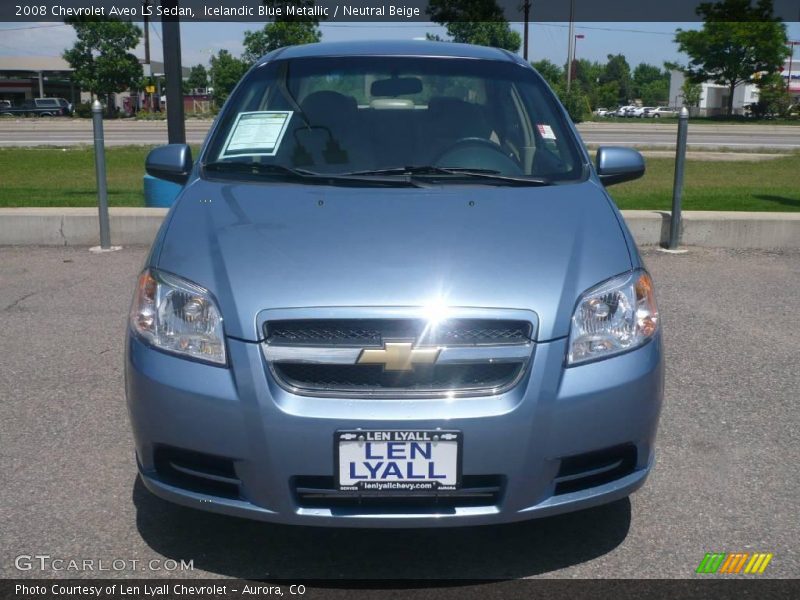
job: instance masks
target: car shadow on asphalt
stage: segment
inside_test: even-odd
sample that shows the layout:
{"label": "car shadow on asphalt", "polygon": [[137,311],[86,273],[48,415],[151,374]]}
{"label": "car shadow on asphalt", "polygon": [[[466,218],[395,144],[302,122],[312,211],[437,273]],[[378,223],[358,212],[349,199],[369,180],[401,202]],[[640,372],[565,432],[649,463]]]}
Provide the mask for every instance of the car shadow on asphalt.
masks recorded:
{"label": "car shadow on asphalt", "polygon": [[226,576],[251,579],[511,579],[546,573],[588,561],[610,552],[625,539],[630,526],[631,504],[627,498],[604,506],[563,515],[498,526],[421,529],[348,529],[276,525],[209,513],[172,504],[151,494],[137,476],[133,488],[137,527],[144,541],[157,553],[175,560],[193,561],[194,568]]}

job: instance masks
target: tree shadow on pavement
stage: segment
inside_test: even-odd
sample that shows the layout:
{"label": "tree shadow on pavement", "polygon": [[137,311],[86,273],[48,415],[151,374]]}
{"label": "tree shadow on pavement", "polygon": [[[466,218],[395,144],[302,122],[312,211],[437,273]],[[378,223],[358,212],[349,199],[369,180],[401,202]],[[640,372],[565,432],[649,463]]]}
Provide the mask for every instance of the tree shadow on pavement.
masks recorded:
{"label": "tree shadow on pavement", "polygon": [[176,560],[193,560],[194,568],[231,577],[254,579],[511,579],[546,573],[593,559],[611,551],[625,539],[630,526],[631,506],[627,498],[607,505],[574,513],[506,525],[423,529],[348,529],[275,525],[209,513],[176,505],[152,495],[137,476],[133,489],[133,499],[137,512],[137,527],[145,542],[160,555]]}

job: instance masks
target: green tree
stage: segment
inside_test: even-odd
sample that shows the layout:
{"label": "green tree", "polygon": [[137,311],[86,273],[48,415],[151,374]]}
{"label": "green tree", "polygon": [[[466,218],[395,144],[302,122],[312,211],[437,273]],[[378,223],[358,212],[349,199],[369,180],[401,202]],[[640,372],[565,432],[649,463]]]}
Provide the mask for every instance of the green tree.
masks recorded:
{"label": "green tree", "polygon": [[710,80],[728,87],[727,115],[732,115],[735,88],[741,84],[754,82],[757,73],[776,73],[788,55],[786,26],[773,16],[773,0],[760,0],[752,7],[749,0],[723,0],[719,2],[699,4],[697,14],[703,18],[704,24],[700,30],[677,30],[675,39],[680,51],[686,53],[690,59],[688,65],[683,69],[685,74],[696,83]]}
{"label": "green tree", "polygon": [[564,80],[564,71],[559,66],[547,59],[542,59],[542,60],[530,63],[533,67],[545,80],[551,88],[554,88]]}
{"label": "green tree", "polygon": [[[513,52],[519,51],[522,41],[520,34],[511,30],[502,10],[495,0],[431,0],[426,11],[432,21],[445,26],[447,33],[454,42],[466,43],[503,48]],[[428,36],[428,39],[436,39],[441,40],[440,36]]]}
{"label": "green tree", "polygon": [[652,95],[656,92],[664,88],[665,83],[667,91],[664,97],[668,96],[669,78],[669,73],[656,66],[645,63],[640,63],[634,70],[632,76],[632,92],[634,97],[642,99],[644,104],[651,104],[654,102],[645,100],[646,95]]}
{"label": "green tree", "polygon": [[758,81],[759,89],[759,100],[753,108],[757,116],[775,116],[786,117],[792,105],[792,97],[781,75],[776,73],[764,76]]}
{"label": "green tree", "polygon": [[116,20],[72,19],[67,21],[74,28],[77,38],[72,48],[64,51],[62,55],[73,70],[73,80],[79,87],[105,99],[109,116],[113,114],[114,108],[110,100],[110,94],[136,88],[142,79],[143,70],[138,58],[129,51],[137,47],[142,34],[141,29],[133,23]]}
{"label": "green tree", "polygon": [[211,57],[210,79],[214,92],[214,101],[220,107],[225,101],[238,82],[246,72],[248,68],[247,64],[243,60],[231,55],[228,50],[221,49],[217,55]]}
{"label": "green tree", "polygon": [[555,91],[563,105],[573,122],[579,123],[585,120],[591,112],[587,95],[582,89],[579,82],[572,82],[569,92],[566,89],[566,82],[561,82],[556,86]]}
{"label": "green tree", "polygon": [[614,55],[608,54],[608,61],[600,78],[600,84],[613,84],[616,89],[616,104],[627,104],[632,96],[632,80],[630,67],[624,55],[620,54]]}
{"label": "green tree", "polygon": [[[244,35],[244,52],[241,58],[250,66],[264,55],[276,49],[287,46],[319,42],[322,36],[319,26],[319,20],[313,17],[283,15],[276,18],[274,22],[267,23],[262,29],[254,31],[246,31]],[[276,0],[264,0],[264,4],[283,7],[288,4],[309,9],[314,6],[314,0],[294,0],[290,2],[280,2]]]}
{"label": "green tree", "polygon": [[682,85],[681,90],[683,97],[683,102],[686,107],[695,107],[699,106],[702,96],[702,87],[700,83],[695,83],[689,79],[685,79]]}
{"label": "green tree", "polygon": [[659,79],[640,86],[637,96],[645,106],[650,106],[668,104],[669,90],[669,79]]}
{"label": "green tree", "polygon": [[189,89],[204,89],[208,87],[208,72],[204,65],[200,64],[192,67],[187,81],[186,82]]}
{"label": "green tree", "polygon": [[583,59],[575,60],[574,78],[580,85],[583,92],[592,108],[599,106],[598,91],[600,84],[601,77],[604,71],[604,65],[600,63]]}
{"label": "green tree", "polygon": [[619,100],[619,90],[616,82],[607,82],[598,86],[596,90],[596,103],[595,107],[605,107],[611,109],[615,108]]}

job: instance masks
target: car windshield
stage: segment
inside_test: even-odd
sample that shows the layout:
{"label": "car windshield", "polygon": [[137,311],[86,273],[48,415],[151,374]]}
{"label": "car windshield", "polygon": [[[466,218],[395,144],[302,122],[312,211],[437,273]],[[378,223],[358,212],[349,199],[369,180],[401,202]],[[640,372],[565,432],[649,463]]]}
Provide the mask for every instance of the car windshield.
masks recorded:
{"label": "car windshield", "polygon": [[473,182],[485,185],[522,184],[539,185],[580,180],[585,170],[576,141],[554,96],[533,70],[505,61],[418,57],[350,57],[302,58],[273,61],[251,71],[226,106],[203,159],[208,173],[225,177],[300,178],[322,174],[338,176],[337,181],[402,178]]}

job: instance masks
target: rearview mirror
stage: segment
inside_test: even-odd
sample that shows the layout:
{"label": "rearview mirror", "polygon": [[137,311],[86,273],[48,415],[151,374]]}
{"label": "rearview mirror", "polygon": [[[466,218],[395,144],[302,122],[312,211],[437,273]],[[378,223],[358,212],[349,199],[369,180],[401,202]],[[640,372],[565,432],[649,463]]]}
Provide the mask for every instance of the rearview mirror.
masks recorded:
{"label": "rearview mirror", "polygon": [[146,172],[153,177],[180,184],[185,184],[193,167],[193,161],[190,147],[185,144],[170,144],[155,148],[148,155],[146,161]]}
{"label": "rearview mirror", "polygon": [[601,147],[597,149],[596,160],[596,171],[603,185],[607,186],[640,178],[645,174],[645,164],[643,156],[635,149],[620,147]]}
{"label": "rearview mirror", "polygon": [[422,91],[422,83],[421,79],[414,77],[406,78],[393,78],[374,81],[371,85],[370,92],[373,97],[390,97],[404,95],[416,94]]}

